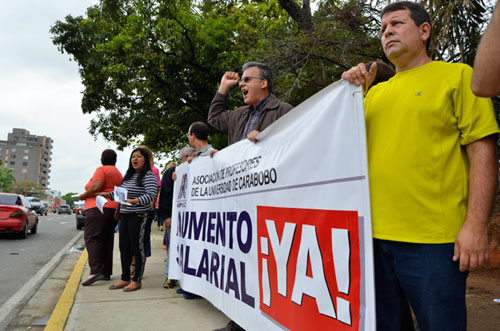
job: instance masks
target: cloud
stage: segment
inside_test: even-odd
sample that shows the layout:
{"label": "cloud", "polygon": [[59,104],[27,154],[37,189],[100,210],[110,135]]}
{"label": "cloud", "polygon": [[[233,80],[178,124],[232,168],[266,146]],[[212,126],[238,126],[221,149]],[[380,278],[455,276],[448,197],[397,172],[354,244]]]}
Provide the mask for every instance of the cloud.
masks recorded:
{"label": "cloud", "polygon": [[[95,170],[100,164],[100,153],[107,148],[116,149],[116,145],[98,138],[96,142],[87,129],[93,116],[83,114],[81,110],[81,92],[84,88],[81,84],[76,63],[68,61],[70,56],[61,54],[52,43],[49,28],[58,20],[63,20],[66,15],[84,15],[87,7],[98,3],[98,1],[80,0],[53,0],[49,1],[33,0],[1,1],[0,6],[0,41],[2,48],[0,55],[0,140],[6,140],[8,132],[15,128],[25,128],[32,134],[49,136],[54,140],[50,180],[50,187],[63,193],[74,192],[81,192]],[[122,152],[118,152],[118,168],[122,173],[126,170],[131,149]]]}

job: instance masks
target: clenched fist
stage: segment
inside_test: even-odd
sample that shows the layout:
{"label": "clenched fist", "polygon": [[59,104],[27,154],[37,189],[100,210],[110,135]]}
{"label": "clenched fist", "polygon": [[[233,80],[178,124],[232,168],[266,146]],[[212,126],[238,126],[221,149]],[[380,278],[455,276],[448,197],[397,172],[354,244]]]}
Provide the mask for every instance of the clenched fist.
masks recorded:
{"label": "clenched fist", "polygon": [[240,78],[238,73],[229,71],[222,76],[220,84],[218,91],[220,93],[226,95],[228,94],[231,87],[237,85],[239,81]]}

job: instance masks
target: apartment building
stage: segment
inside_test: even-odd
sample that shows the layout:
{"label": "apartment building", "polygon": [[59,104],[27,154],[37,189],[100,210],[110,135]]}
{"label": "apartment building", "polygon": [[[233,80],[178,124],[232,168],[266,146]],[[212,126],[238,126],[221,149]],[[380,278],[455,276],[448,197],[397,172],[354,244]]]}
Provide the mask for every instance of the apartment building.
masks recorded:
{"label": "apartment building", "polygon": [[49,187],[50,172],[53,141],[50,137],[33,135],[27,129],[15,128],[9,133],[6,141],[0,139],[0,159],[2,162],[2,166],[15,170],[13,174],[17,182],[23,182],[25,181],[35,183],[45,188]]}

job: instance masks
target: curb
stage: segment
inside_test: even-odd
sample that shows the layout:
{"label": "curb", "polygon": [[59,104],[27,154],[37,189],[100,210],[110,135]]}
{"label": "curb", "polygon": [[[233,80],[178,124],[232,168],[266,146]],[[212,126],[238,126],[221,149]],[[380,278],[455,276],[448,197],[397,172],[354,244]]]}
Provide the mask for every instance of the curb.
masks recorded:
{"label": "curb", "polygon": [[0,307],[0,330],[4,330],[10,322],[12,318],[8,316],[14,312],[16,316],[19,311],[19,304],[25,302],[30,299],[39,288],[49,274],[54,271],[65,256],[68,251],[76,242],[82,238],[84,232],[79,232],[74,238],[70,240],[66,246],[61,249],[58,253],[54,255],[52,259],[46,264],[17,292]]}
{"label": "curb", "polygon": [[85,248],[76,265],[61,296],[58,301],[44,330],[49,331],[56,331],[63,330],[74,302],[75,295],[78,289],[85,264],[87,262],[88,256],[87,250]]}

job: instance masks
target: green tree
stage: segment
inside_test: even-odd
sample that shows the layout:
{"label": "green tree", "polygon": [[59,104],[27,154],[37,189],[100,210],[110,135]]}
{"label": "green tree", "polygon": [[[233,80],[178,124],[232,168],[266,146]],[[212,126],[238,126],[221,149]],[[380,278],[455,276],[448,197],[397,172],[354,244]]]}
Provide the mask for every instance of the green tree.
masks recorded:
{"label": "green tree", "polygon": [[342,72],[359,63],[371,60],[379,60],[383,58],[383,54],[377,33],[378,28],[370,17],[371,12],[363,1],[320,1],[317,9],[312,15],[309,1],[302,1],[302,5],[297,4],[294,0],[279,0],[293,19],[287,26],[274,33],[269,34],[267,38],[261,42],[262,47],[256,48],[252,53],[255,58],[261,59],[272,67],[281,84],[276,84],[276,90],[288,101],[296,105],[300,103],[318,91],[340,78]]}
{"label": "green tree", "polygon": [[41,199],[45,198],[46,197],[45,188],[33,182],[21,181],[22,182],[17,182],[13,184],[12,185],[12,192],[14,192],[18,194],[20,194],[31,197],[37,197]]}
{"label": "green tree", "polygon": [[[238,69],[248,51],[264,33],[266,27],[253,21],[253,26],[245,25],[245,34],[237,19],[241,8],[232,1],[188,1],[122,0],[108,1],[102,0],[99,5],[88,8],[86,17],[67,16],[64,21],[58,21],[51,29],[54,44],[62,51],[72,55],[78,64],[84,88],[82,106],[83,112],[97,114],[90,124],[90,132],[94,135],[102,134],[106,139],[115,141],[121,149],[130,144],[132,139],[141,137],[142,142],[156,151],[174,149],[186,143],[185,135],[190,123],[196,121],[206,121],[208,106],[217,88],[217,84],[224,71]],[[272,10],[279,10],[279,6],[275,5]]]}
{"label": "green tree", "polygon": [[0,192],[11,192],[12,188],[12,184],[16,181],[14,176],[13,175],[13,170],[6,167],[0,167]]}
{"label": "green tree", "polygon": [[[62,51],[72,55],[78,64],[84,86],[82,112],[97,114],[91,123],[90,132],[116,142],[121,149],[139,138],[155,151],[170,151],[186,143],[185,134],[190,123],[194,121],[206,121],[208,109],[222,75],[227,70],[238,70],[247,59],[269,62],[275,71],[275,95],[296,105],[338,78],[351,63],[344,61],[351,55],[353,63],[361,62],[360,54],[365,58],[367,53],[376,58],[380,53],[373,39],[365,39],[363,8],[358,1],[329,5],[325,3],[313,18],[308,1],[304,1],[296,15],[297,6],[294,1],[273,0],[269,1],[162,1],[102,0],[99,5],[88,8],[86,17],[67,16],[64,21],[58,21],[51,29],[54,44]],[[226,139],[212,131],[211,140],[215,147],[224,147]],[[241,97],[237,91],[230,94],[229,107],[241,106]],[[366,51],[367,46],[375,51]]]}
{"label": "green tree", "polygon": [[74,202],[79,200],[75,197],[73,197],[79,193],[74,192],[70,192],[62,196],[62,199],[65,200],[66,204],[73,206]]}
{"label": "green tree", "polygon": [[[161,1],[157,0],[101,0],[98,5],[88,8],[85,16],[67,16],[64,21],[57,21],[51,29],[54,43],[61,52],[70,54],[77,63],[84,87],[81,111],[95,115],[89,130],[94,136],[101,135],[108,140],[116,142],[120,148],[141,142],[149,146],[156,152],[170,152],[187,143],[185,135],[188,127],[193,121],[206,121],[209,106],[223,73],[228,70],[239,71],[242,63],[251,60],[266,62],[273,68],[275,76],[275,94],[282,99],[296,105],[339,78],[343,71],[358,63],[373,60],[385,60],[380,44],[380,10],[390,1],[368,0],[318,0],[313,13],[310,0],[200,0]],[[422,2],[429,8],[434,28],[432,52],[433,58],[472,64],[477,44],[492,4],[481,0],[427,0]],[[210,139],[216,148],[225,147],[226,137],[212,129]],[[241,97],[236,88],[229,95],[229,109],[241,104]]]}

